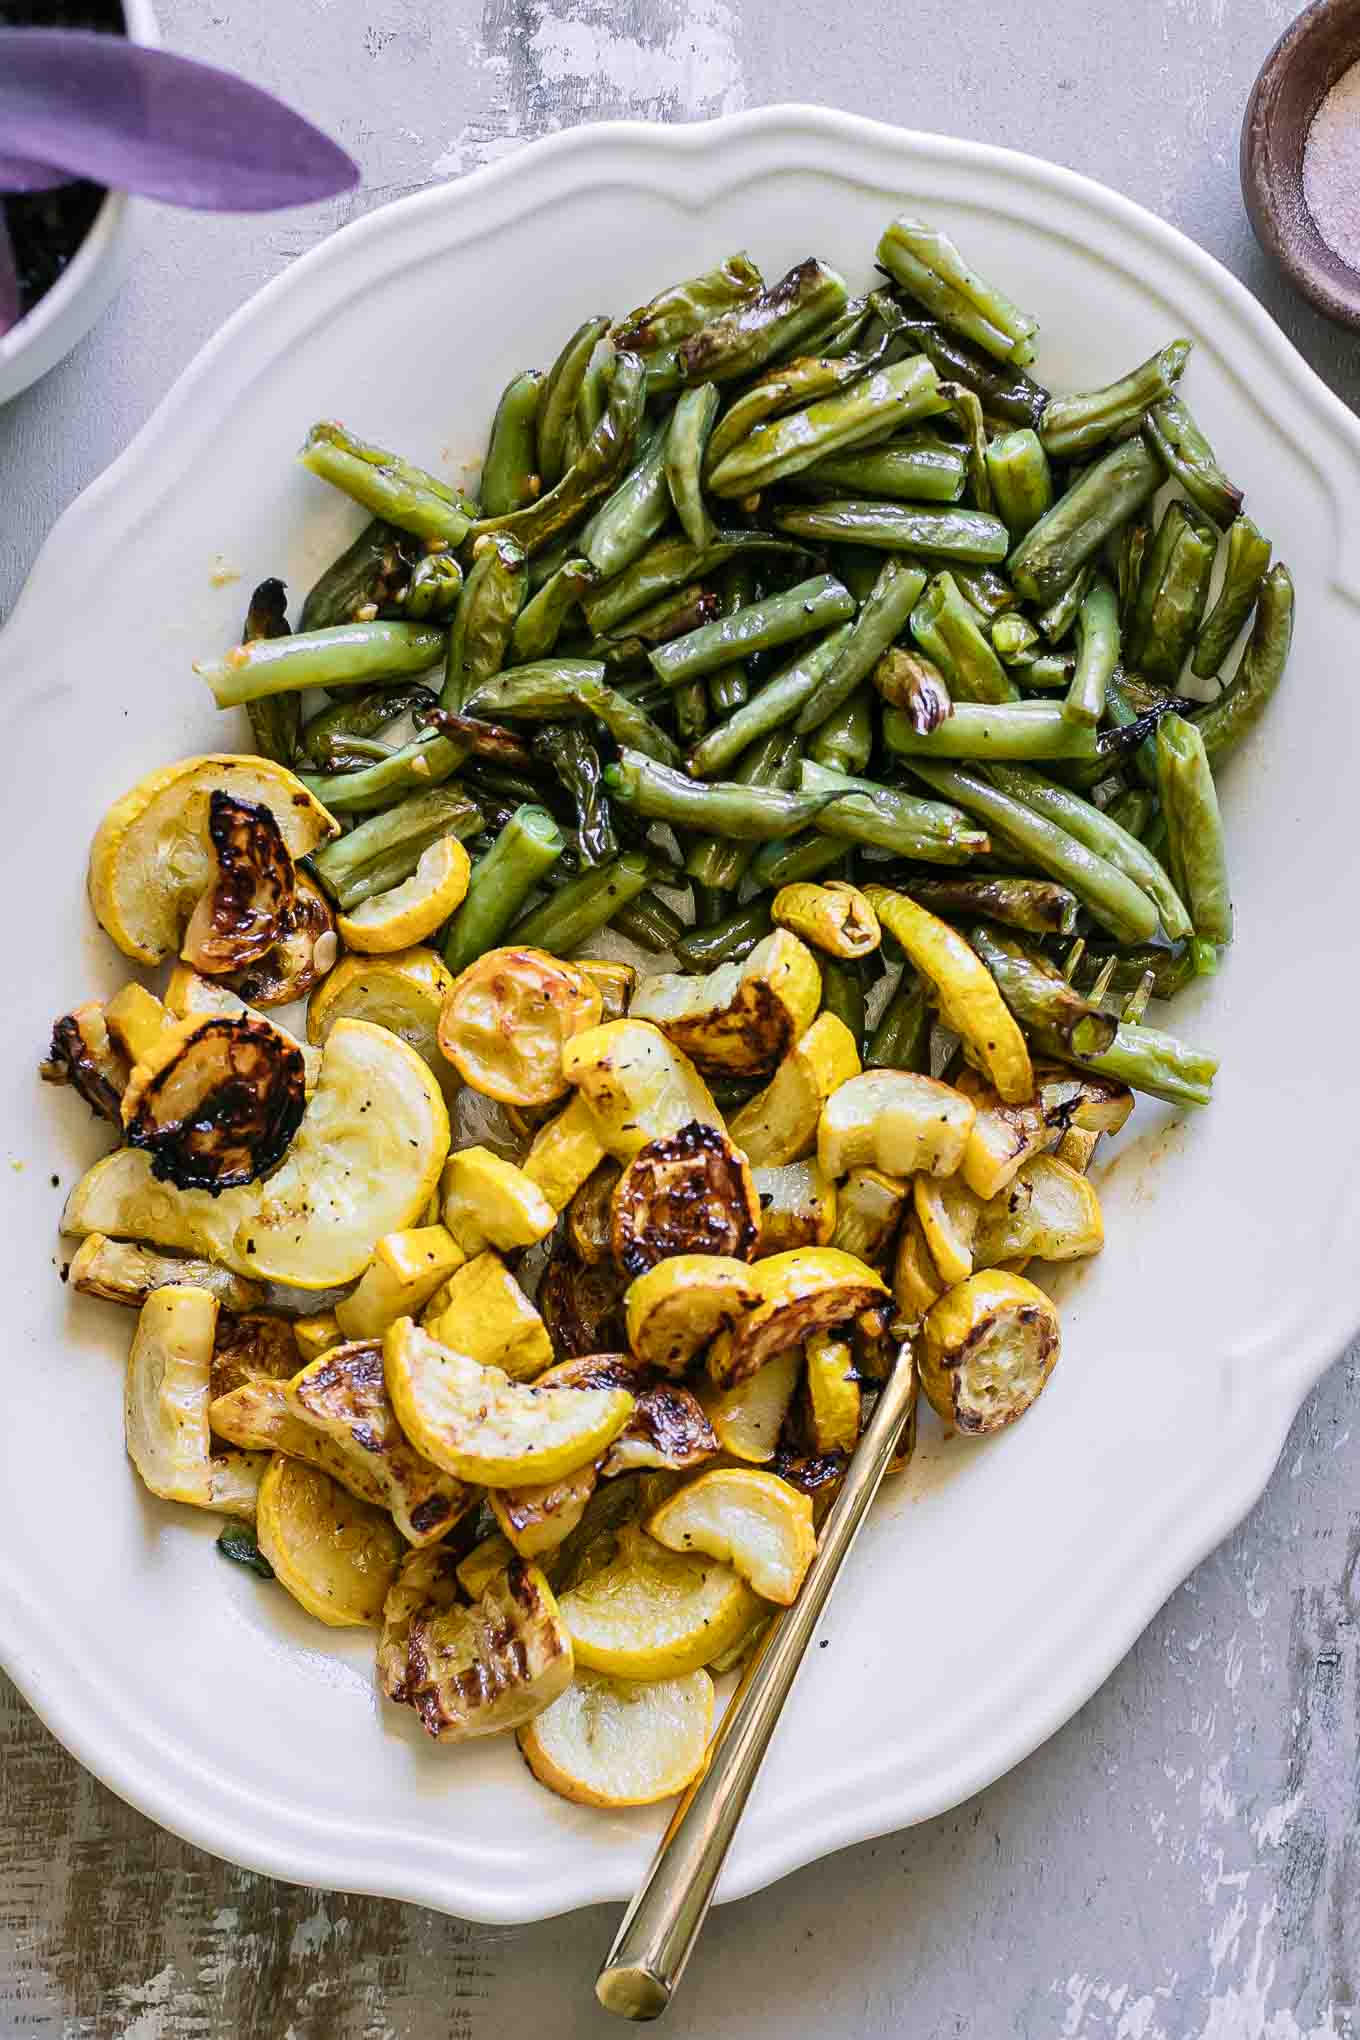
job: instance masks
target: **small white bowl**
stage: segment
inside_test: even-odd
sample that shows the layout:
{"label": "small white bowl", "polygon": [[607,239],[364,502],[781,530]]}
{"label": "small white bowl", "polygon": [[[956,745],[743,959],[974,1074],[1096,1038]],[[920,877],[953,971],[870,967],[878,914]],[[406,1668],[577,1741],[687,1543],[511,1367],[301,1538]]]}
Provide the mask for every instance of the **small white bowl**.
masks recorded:
{"label": "small white bowl", "polygon": [[[20,393],[62,359],[89,330],[124,277],[130,247],[132,202],[125,192],[109,190],[74,256],[53,286],[9,332],[0,337],[0,405]],[[121,0],[130,41],[154,48],[161,38],[150,0]]]}

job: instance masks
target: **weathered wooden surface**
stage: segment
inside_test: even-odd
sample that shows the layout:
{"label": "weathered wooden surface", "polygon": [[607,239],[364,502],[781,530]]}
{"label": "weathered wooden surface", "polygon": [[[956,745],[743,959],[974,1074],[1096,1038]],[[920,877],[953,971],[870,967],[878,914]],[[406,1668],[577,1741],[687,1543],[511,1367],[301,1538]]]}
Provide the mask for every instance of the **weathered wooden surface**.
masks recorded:
{"label": "weathered wooden surface", "polygon": [[[1356,2040],[1360,2021],[1360,1423],[1353,1419],[1360,1366],[1352,1353],[1301,1412],[1266,1497],[1244,1527],[1188,1581],[1090,1705],[1025,1766],[947,1818],[838,1856],[714,1917],[670,2032],[779,2040],[1001,2040]],[[171,45],[248,70],[329,124],[365,162],[364,206],[468,169],[546,129],[626,113],[678,120],[791,97],[825,100],[889,119],[1025,146],[1103,178],[1175,221],[1245,276],[1336,389],[1360,399],[1356,350],[1268,277],[1239,207],[1236,125],[1255,68],[1293,10],[1288,0],[1170,0],[1115,9],[1074,9],[1052,0],[862,0],[854,10],[794,0],[484,0],[280,0],[266,9],[223,0],[160,0]],[[206,1858],[132,1813],[77,1768],[0,1680],[0,2034],[171,2040],[290,2035],[329,2040],[577,2040],[616,2029],[591,2008],[590,1981],[613,1920],[602,1910],[514,1932],[480,1929],[410,1908],[283,1887]],[[266,221],[160,218],[137,276],[76,356],[0,417],[2,612],[55,514],[119,451],[195,348],[250,291],[348,211]]]}

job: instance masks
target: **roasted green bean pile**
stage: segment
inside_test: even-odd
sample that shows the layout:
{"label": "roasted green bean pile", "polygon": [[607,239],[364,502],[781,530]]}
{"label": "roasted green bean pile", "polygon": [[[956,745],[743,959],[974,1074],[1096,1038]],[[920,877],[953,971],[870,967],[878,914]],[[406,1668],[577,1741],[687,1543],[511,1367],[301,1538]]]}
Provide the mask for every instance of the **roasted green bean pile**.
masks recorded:
{"label": "roasted green bean pile", "polygon": [[[1037,328],[939,232],[905,216],[890,224],[876,250],[881,283],[861,295],[815,257],[768,284],[745,253],[666,289],[623,319],[587,318],[549,366],[515,373],[496,408],[476,502],[426,470],[327,421],[308,433],[302,462],[369,512],[370,521],[310,591],[290,634],[278,582],[261,584],[240,645],[198,667],[221,707],[246,707],[257,752],[292,768],[350,831],[311,860],[315,877],[343,911],[402,883],[441,834],[458,833],[475,859],[470,889],[442,941],[454,972],[508,940],[568,955],[607,926],[696,972],[746,956],[769,929],[772,894],[812,877],[889,882],[961,926],[1036,1047],[1184,1106],[1208,1101],[1214,1058],[1142,1023],[1146,1004],[1217,968],[1234,923],[1215,770],[1270,703],[1289,653],[1294,589],[1180,394],[1192,343],[1178,337],[1105,388],[1056,397],[1032,376]],[[877,1064],[920,1055],[920,1015],[889,1011],[865,1042],[866,963],[840,965],[835,999]]]}

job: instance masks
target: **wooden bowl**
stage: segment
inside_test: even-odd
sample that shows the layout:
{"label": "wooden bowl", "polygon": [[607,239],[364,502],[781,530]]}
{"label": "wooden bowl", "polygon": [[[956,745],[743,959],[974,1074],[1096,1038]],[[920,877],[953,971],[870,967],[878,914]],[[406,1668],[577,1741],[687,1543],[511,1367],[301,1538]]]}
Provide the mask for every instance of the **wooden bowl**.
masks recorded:
{"label": "wooden bowl", "polygon": [[1360,273],[1350,267],[1323,239],[1304,201],[1303,154],[1313,117],[1333,85],[1360,57],[1360,0],[1315,0],[1284,33],[1264,63],[1249,100],[1241,131],[1240,172],[1244,201],[1258,240],[1288,278],[1322,313],[1347,326],[1360,327]]}

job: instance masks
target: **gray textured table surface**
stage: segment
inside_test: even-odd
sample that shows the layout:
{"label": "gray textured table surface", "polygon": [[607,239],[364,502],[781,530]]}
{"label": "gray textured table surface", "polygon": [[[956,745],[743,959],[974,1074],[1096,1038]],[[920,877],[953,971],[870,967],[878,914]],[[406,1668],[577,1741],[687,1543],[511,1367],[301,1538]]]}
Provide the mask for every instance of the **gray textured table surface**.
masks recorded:
{"label": "gray textured table surface", "polygon": [[[949,1816],[821,1863],[714,1917],[670,2032],[747,2040],[1079,2036],[1079,2040],[1348,2040],[1360,2030],[1360,1419],[1353,1415],[1360,1365],[1353,1351],[1301,1412],[1264,1500],[1237,1533],[1185,1584],[1088,1707],[1022,1768]],[[676,121],[796,97],[1031,150],[1099,177],[1183,228],[1247,280],[1335,389],[1360,399],[1355,345],[1314,317],[1268,274],[1239,206],[1236,127],[1255,69],[1294,9],[1288,0],[1137,0],[1118,8],[1070,8],[1054,0],[864,0],[853,10],[779,0],[419,0],[159,0],[170,46],[241,69],[313,113],[364,161],[367,185],[353,203],[275,220],[158,218],[136,276],[74,357],[0,415],[0,613],[8,606],[52,519],[121,449],[201,342],[257,287],[343,217],[495,157],[547,129],[629,114]],[[74,1765],[0,1679],[0,2035],[116,2035],[145,2040],[292,2034],[338,2040],[514,2040],[543,2031],[565,2040],[617,2029],[592,2009],[590,1984],[613,1914],[593,1911],[523,1931],[484,1930],[410,1908],[283,1887],[196,1853],[129,1810]]]}

